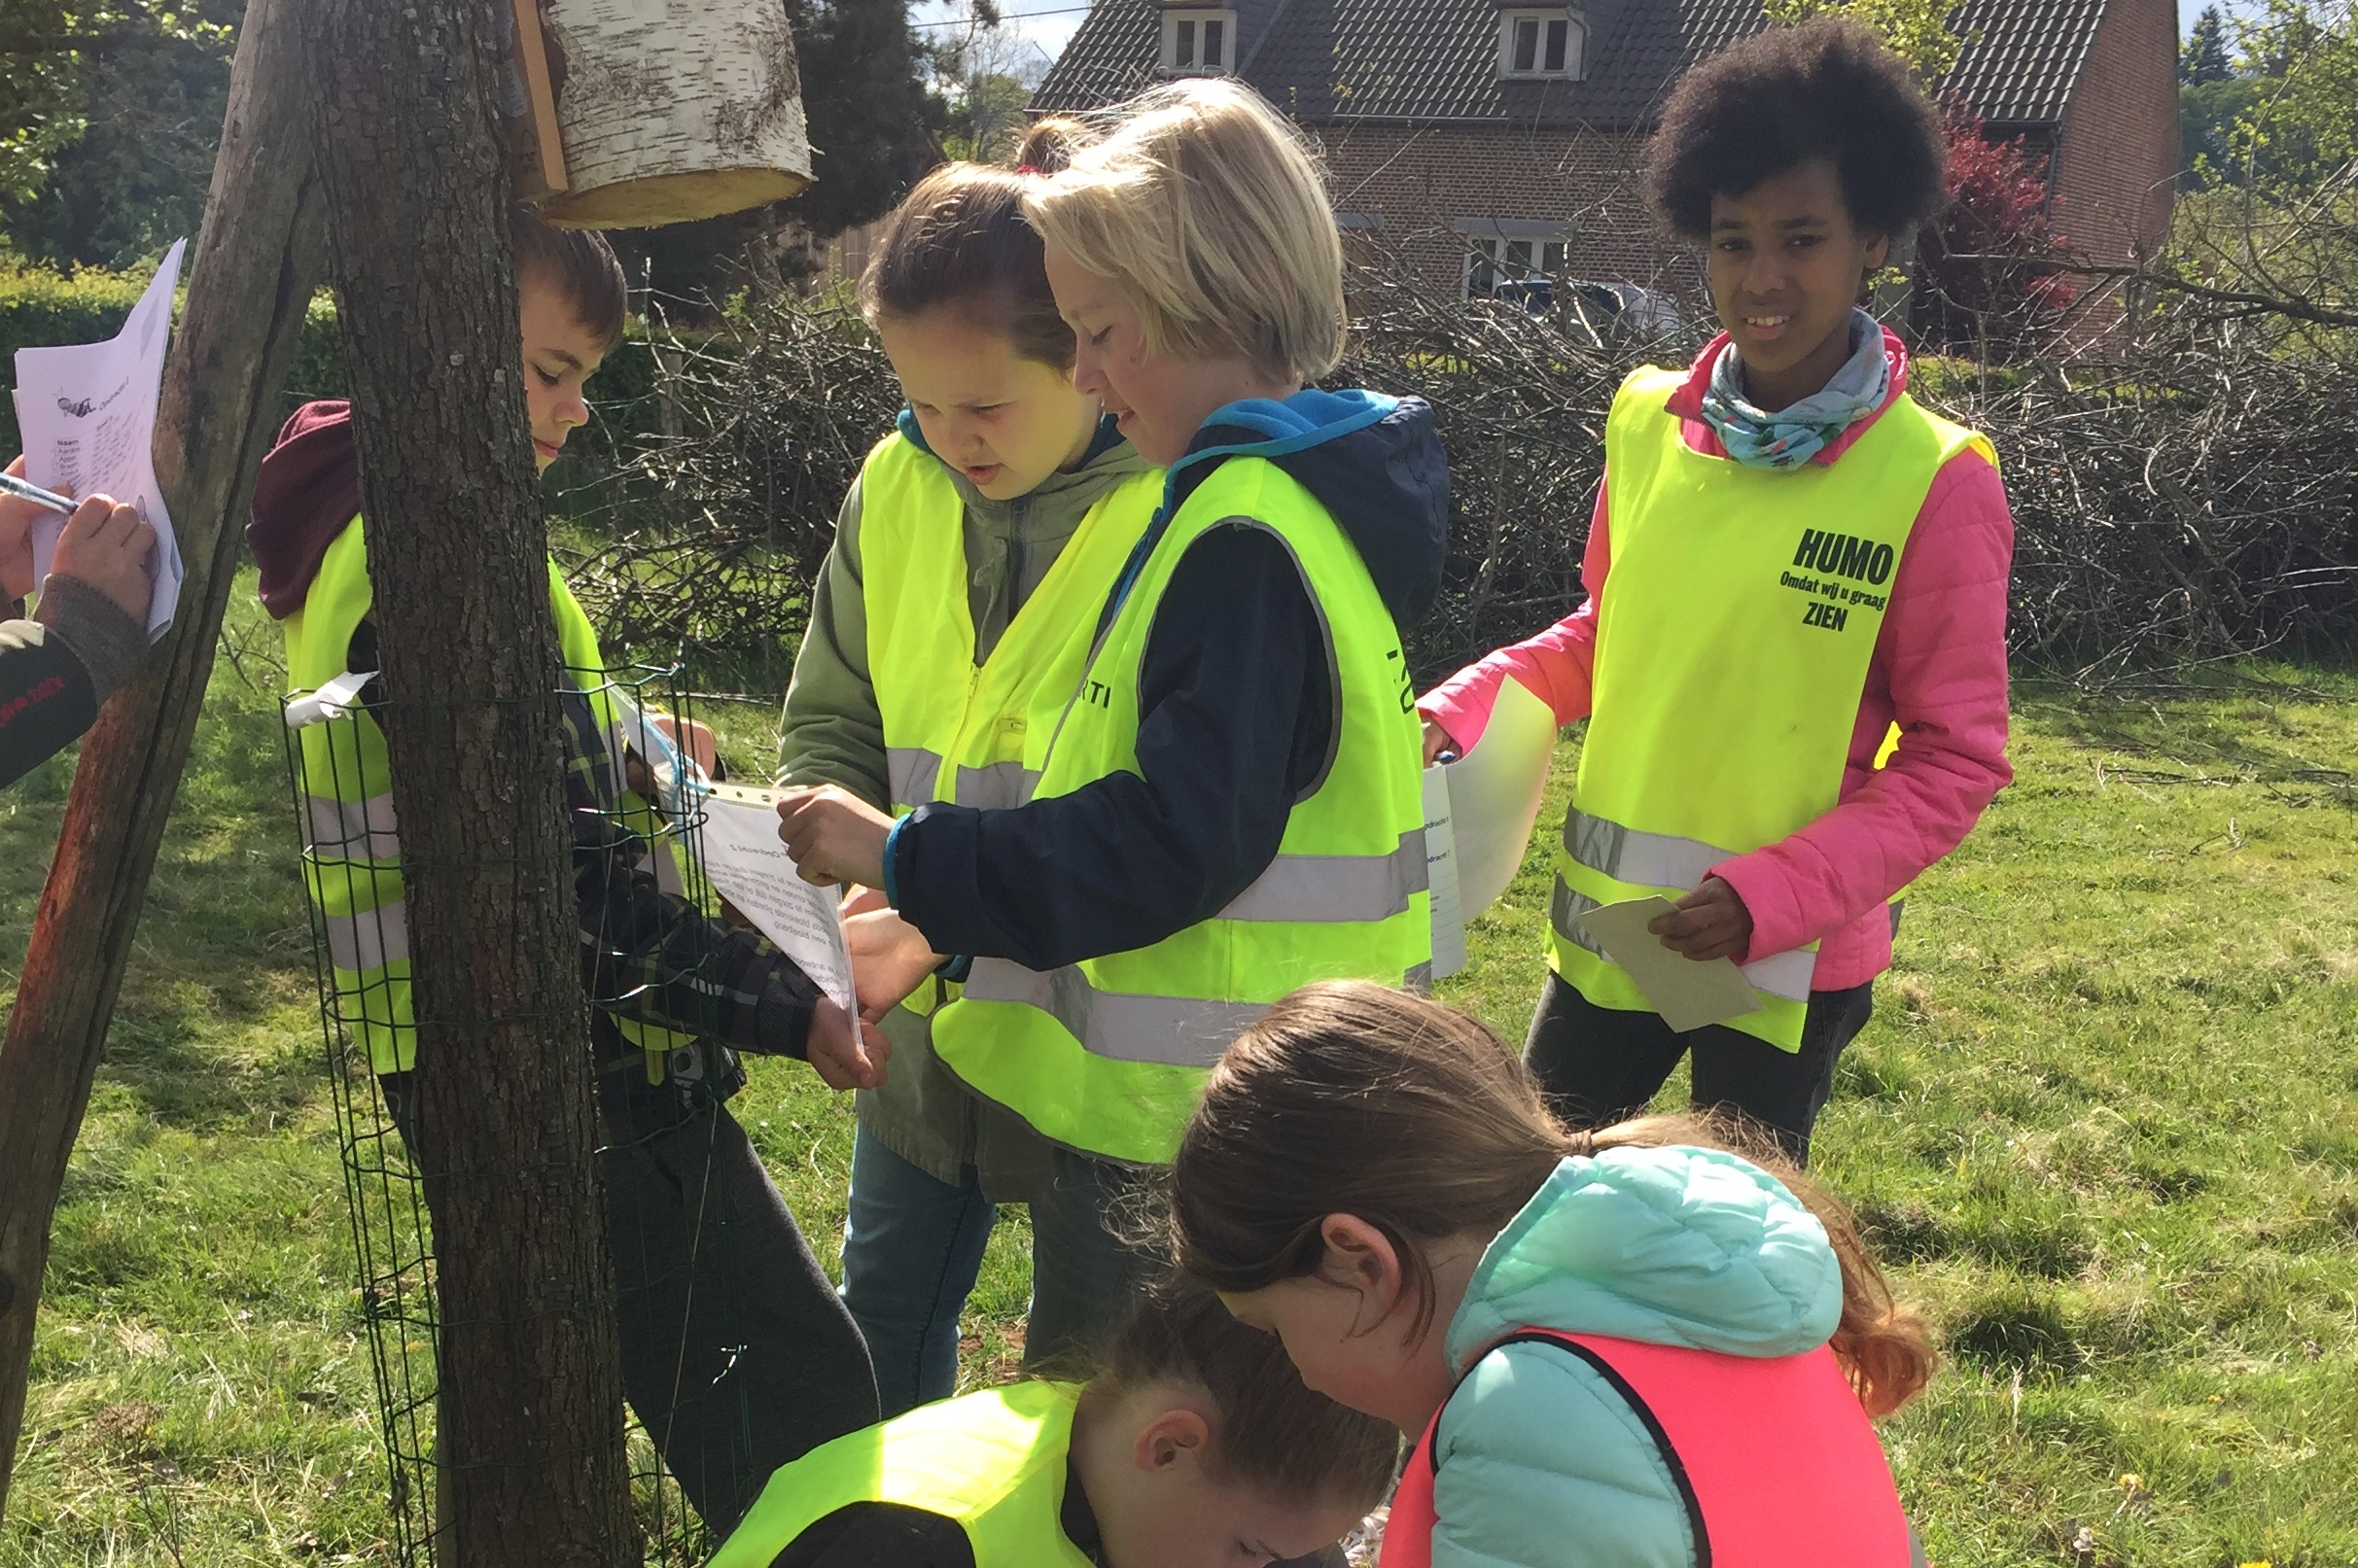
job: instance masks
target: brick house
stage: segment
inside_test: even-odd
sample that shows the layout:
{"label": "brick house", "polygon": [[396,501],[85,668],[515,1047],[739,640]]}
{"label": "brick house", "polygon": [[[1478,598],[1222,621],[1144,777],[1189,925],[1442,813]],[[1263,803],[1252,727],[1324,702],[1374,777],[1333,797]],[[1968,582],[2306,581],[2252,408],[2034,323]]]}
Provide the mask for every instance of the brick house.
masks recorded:
{"label": "brick house", "polygon": [[[1672,265],[1646,216],[1636,169],[1655,107],[1688,65],[1765,25],[1759,0],[1596,0],[1554,6],[1516,0],[1098,0],[1034,97],[1035,114],[1102,107],[1172,75],[1238,75],[1312,131],[1325,150],[1344,228],[1377,234],[1434,286],[1486,293],[1496,279],[1528,273],[1650,283]],[[2056,227],[2088,257],[2115,262],[2165,236],[2179,157],[2174,0],[1961,0],[1954,26],[1967,45],[1944,87],[1964,96],[1996,138],[2022,138],[2045,157]]]}

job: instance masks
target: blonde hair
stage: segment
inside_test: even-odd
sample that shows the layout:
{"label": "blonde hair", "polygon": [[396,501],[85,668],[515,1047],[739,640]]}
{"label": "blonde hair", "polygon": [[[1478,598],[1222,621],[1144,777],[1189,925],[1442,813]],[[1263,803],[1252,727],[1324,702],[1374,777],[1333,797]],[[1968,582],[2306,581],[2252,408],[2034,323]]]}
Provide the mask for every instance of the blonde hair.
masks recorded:
{"label": "blonde hair", "polygon": [[1147,352],[1188,360],[1243,359],[1264,373],[1306,382],[1326,374],[1341,358],[1345,328],[1341,244],[1319,165],[1298,131],[1251,89],[1224,80],[1197,79],[1154,87],[1113,111],[1113,128],[1104,141],[1075,154],[1066,171],[1032,184],[1024,192],[1024,212],[1042,236],[1082,270],[1114,283],[1140,314]]}
{"label": "blonde hair", "polygon": [[1175,1159],[1169,1213],[1171,1249],[1186,1277],[1218,1292],[1249,1292],[1317,1272],[1322,1257],[1321,1222],[1328,1213],[1351,1213],[1378,1229],[1398,1252],[1406,1284],[1421,1296],[1420,1330],[1437,1309],[1436,1290],[1421,1246],[1465,1232],[1501,1230],[1566,1156],[1590,1157],[1614,1148],[1703,1147],[1740,1154],[1781,1181],[1822,1224],[1841,1268],[1843,1303],[1830,1343],[1871,1417],[1892,1413],[1922,1390],[1938,1363],[1924,1320],[1899,1303],[1845,1206],[1796,1169],[1767,1135],[1701,1115],[1649,1117],[1590,1132],[1567,1130],[1547,1109],[1536,1084],[1503,1040],[1480,1023],[1433,1001],[1359,981],[1312,985],[1276,1003],[1224,1053]]}

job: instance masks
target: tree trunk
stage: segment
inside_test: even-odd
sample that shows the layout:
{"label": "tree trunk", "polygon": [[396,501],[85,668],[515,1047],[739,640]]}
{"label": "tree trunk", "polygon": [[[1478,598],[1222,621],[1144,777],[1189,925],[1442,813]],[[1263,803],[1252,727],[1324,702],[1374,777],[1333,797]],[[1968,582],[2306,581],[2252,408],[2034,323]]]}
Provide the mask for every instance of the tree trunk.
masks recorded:
{"label": "tree trunk", "polygon": [[523,411],[517,311],[506,217],[510,181],[496,101],[502,0],[310,0],[304,27],[319,110],[319,155],[355,417],[367,544],[387,703],[382,714],[402,845],[418,1043],[419,1155],[435,1235],[441,1325],[439,1456],[448,1568],[602,1567],[635,1561],[610,1281],[597,1179],[589,1056],[562,797],[557,646],[549,606],[546,544]]}
{"label": "tree trunk", "polygon": [[308,99],[297,57],[296,0],[251,0],[237,46],[228,113],[182,315],[162,389],[153,461],[177,528],[187,573],[174,627],[146,674],[113,698],[83,744],[63,825],[0,1055],[0,1506],[16,1451],[51,1218],[98,1063],[146,889],[207,685],[260,459],[279,425],[279,398],[321,263],[320,195],[311,171]]}

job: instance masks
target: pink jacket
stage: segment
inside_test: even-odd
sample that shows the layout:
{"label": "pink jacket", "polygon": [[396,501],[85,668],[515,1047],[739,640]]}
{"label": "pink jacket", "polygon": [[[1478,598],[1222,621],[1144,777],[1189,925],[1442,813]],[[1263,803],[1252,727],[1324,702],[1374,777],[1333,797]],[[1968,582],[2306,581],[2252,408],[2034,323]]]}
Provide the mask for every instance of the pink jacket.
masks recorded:
{"label": "pink jacket", "polygon": [[[1867,676],[1837,807],[1790,837],[1713,867],[1741,895],[1755,923],[1743,963],[1820,940],[1813,988],[1837,991],[1864,984],[1890,966],[1892,923],[1884,907],[1891,896],[1957,846],[2012,773],[2005,756],[2009,701],[2004,629],[2014,529],[2002,482],[1988,462],[1971,451],[1952,459],[1935,477],[1901,560]],[[1589,598],[1572,614],[1525,642],[1500,648],[1448,679],[1421,700],[1420,709],[1464,749],[1478,742],[1501,679],[1510,674],[1551,705],[1560,725],[1588,715],[1596,643],[1596,607],[1606,590],[1610,565],[1606,489],[1601,484],[1581,573]],[[1688,380],[1666,405],[1692,449],[1720,458],[1726,451],[1699,412],[1724,335],[1705,349]],[[1905,390],[1909,364],[1901,341],[1886,331],[1893,400]],[[1834,464],[1882,413],[1880,408],[1811,461]],[[1902,738],[1887,767],[1875,771],[1874,759],[1894,721]]]}

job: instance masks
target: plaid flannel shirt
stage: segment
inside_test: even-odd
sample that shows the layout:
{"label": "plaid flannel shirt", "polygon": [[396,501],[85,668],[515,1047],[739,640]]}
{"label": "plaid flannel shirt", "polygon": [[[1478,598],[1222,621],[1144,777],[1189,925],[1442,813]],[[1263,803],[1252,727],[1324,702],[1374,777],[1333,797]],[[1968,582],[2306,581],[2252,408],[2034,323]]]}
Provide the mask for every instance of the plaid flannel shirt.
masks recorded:
{"label": "plaid flannel shirt", "polygon": [[631,824],[636,814],[624,800],[623,759],[613,754],[584,695],[568,689],[560,702],[567,807],[572,830],[584,984],[595,1008],[622,1018],[683,1031],[745,1052],[804,1058],[810,1019],[820,992],[794,962],[760,934],[707,917],[691,900],[663,889],[652,866],[661,847]]}

